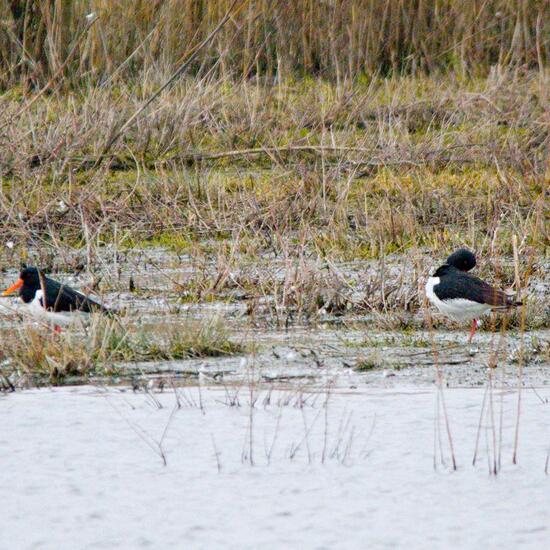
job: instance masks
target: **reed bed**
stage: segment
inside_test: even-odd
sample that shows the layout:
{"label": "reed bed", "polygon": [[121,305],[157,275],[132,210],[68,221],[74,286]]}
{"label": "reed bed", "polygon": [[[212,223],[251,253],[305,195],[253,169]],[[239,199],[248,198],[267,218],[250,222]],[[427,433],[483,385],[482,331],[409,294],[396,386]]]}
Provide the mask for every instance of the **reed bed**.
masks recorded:
{"label": "reed bed", "polygon": [[449,0],[435,3],[382,0],[363,0],[274,2],[267,0],[214,0],[125,1],[103,0],[29,0],[25,2],[3,1],[0,5],[0,83],[5,87],[23,82],[28,87],[44,85],[54,75],[62,86],[80,86],[82,82],[100,82],[115,76],[125,79],[147,68],[173,67],[192,52],[231,7],[231,21],[200,54],[189,69],[195,74],[203,74],[213,68],[220,74],[241,78],[254,76],[285,77],[292,75],[319,75],[340,81],[364,76],[443,71],[455,71],[478,74],[495,65],[520,68],[541,68],[548,62],[550,27],[545,0],[514,1],[510,0]]}

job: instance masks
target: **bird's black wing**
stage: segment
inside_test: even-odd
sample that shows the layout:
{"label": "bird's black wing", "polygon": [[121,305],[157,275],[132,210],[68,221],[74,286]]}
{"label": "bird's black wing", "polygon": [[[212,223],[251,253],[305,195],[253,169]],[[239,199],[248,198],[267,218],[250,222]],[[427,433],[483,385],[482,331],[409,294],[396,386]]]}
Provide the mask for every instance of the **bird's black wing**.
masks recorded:
{"label": "bird's black wing", "polygon": [[45,278],[47,300],[46,298],[47,309],[57,312],[68,311],[81,311],[87,313],[97,312],[108,313],[109,310],[89,297],[87,297],[69,286],[61,284],[49,278]]}
{"label": "bird's black wing", "polygon": [[498,308],[503,308],[521,305],[521,302],[515,302],[513,298],[502,291],[492,286],[478,278],[465,273],[455,271],[452,277],[445,277],[441,278],[440,283],[433,288],[439,299],[443,300],[458,299],[464,299]]}

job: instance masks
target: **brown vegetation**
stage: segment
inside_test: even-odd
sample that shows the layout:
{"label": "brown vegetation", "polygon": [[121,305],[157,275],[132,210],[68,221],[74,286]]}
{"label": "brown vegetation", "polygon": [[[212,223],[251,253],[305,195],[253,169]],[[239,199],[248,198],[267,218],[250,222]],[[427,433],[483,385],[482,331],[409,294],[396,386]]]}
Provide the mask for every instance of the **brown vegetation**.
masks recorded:
{"label": "brown vegetation", "polygon": [[[230,22],[198,57],[191,67],[193,74],[203,75],[214,68],[217,73],[242,78],[263,74],[267,77],[314,74],[341,80],[366,76],[453,70],[473,74],[487,71],[491,65],[540,68],[548,61],[550,32],[547,0],[512,1],[508,0],[452,0],[436,3],[383,0],[300,0],[289,2],[262,0],[241,0],[232,10]],[[112,1],[5,0],[0,5],[0,16],[3,23],[0,29],[0,82],[4,87],[24,82],[29,86],[43,86],[53,75],[58,75],[59,84],[78,86],[84,81],[98,83],[115,74],[124,80],[145,70],[175,67],[209,34],[232,4],[231,0]],[[94,25],[91,12],[100,18]]]}
{"label": "brown vegetation", "polygon": [[[12,267],[23,259],[60,269],[102,270],[105,246],[118,252],[157,245],[188,256],[194,270],[190,280],[173,284],[183,300],[246,299],[251,319],[262,307],[280,325],[319,314],[375,313],[383,326],[407,326],[421,305],[417,289],[427,269],[426,258],[441,258],[458,245],[469,245],[491,262],[499,283],[510,285],[515,277],[503,259],[512,255],[512,235],[518,236],[521,281],[544,276],[543,258],[549,253],[549,129],[548,19],[544,17],[545,2],[476,1],[435,3],[375,1],[317,2],[236,2],[226,24],[201,51],[195,48],[222,20],[232,2],[169,1],[165,2],[36,2],[4,2],[0,32],[0,144],[0,265]],[[195,50],[196,58],[173,86],[156,95]],[[81,249],[81,258],[73,266],[67,250]],[[112,282],[102,281],[103,290],[121,290]],[[155,101],[124,128],[153,96]],[[399,270],[388,270],[386,261],[401,265]]]}

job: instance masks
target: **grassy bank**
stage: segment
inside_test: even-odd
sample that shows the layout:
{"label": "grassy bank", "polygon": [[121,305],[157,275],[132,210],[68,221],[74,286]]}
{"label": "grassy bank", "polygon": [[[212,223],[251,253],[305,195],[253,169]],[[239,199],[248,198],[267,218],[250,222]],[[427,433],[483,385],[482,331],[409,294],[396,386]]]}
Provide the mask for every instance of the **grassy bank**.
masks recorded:
{"label": "grassy bank", "polygon": [[228,330],[217,317],[200,321],[171,319],[169,323],[160,321],[153,326],[142,326],[126,321],[105,319],[101,317],[94,317],[88,325],[77,324],[64,330],[60,333],[54,332],[47,326],[30,326],[2,331],[2,349],[0,356],[2,363],[2,376],[18,380],[17,385],[28,383],[62,383],[67,377],[85,381],[91,377],[118,375],[120,363],[134,362],[163,361],[233,355],[242,351],[241,345],[230,339]]}

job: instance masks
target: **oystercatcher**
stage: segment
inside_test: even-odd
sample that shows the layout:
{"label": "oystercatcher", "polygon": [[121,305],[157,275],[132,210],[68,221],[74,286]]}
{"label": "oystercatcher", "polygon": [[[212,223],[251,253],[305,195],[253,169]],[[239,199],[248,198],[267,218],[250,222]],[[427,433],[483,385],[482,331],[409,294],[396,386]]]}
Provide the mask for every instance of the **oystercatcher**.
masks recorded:
{"label": "oystercatcher", "polygon": [[[110,310],[72,288],[43,275],[36,267],[25,267],[20,273],[18,281],[3,292],[2,296],[7,296],[18,290],[22,300],[28,307],[30,313],[36,317],[49,320],[54,323],[56,331],[60,331],[60,325],[65,325],[69,323],[75,318],[75,314],[84,313],[100,312],[110,314]],[[44,307],[44,289],[46,296],[46,303]]]}
{"label": "oystercatcher", "polygon": [[522,305],[521,301],[515,301],[513,297],[468,273],[476,264],[475,255],[469,250],[462,248],[450,255],[444,264],[438,268],[432,276],[428,278],[426,286],[426,294],[431,303],[435,305],[441,313],[457,321],[472,320],[472,325],[468,341],[470,343],[478,325],[478,320],[480,316],[492,310],[505,310]]}

